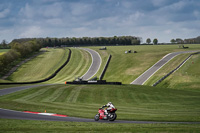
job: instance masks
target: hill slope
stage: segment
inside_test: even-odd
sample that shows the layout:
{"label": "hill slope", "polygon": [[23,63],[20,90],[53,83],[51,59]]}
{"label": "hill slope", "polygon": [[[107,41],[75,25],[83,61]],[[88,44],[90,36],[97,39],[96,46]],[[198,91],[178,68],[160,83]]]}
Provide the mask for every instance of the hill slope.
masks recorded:
{"label": "hill slope", "polygon": [[18,68],[12,75],[8,77],[9,80],[17,82],[34,81],[38,80],[43,79],[49,76],[59,68],[66,60],[68,56],[68,52],[70,51],[63,49],[46,49],[46,52],[29,61]]}
{"label": "hill slope", "polygon": [[160,121],[200,121],[199,115],[200,105],[199,107],[200,96],[200,90],[179,90],[169,89],[157,87],[141,86],[129,85],[98,85],[100,86],[92,85],[53,85],[49,86],[44,86],[26,90],[21,91],[11,94],[0,97],[0,104],[1,108],[4,108],[16,110],[26,110],[38,112],[44,112],[45,110],[50,113],[66,114],[70,116],[82,117],[89,118],[93,118],[97,112],[98,108],[110,101],[118,108],[117,115],[118,113],[118,119],[129,120],[137,120]]}
{"label": "hill slope", "polygon": [[[173,52],[183,51],[194,50],[200,49],[200,45],[187,45],[191,48],[187,49],[179,49],[177,45],[149,45],[151,46],[146,45],[142,46],[111,46],[107,47],[107,50],[99,50],[100,47],[89,47],[91,48],[98,51],[102,57],[104,63],[110,53],[112,56],[111,61],[104,77],[105,80],[110,81],[117,81],[121,82],[125,84],[129,84],[159,60],[167,54]],[[137,51],[137,53],[131,53],[125,54],[125,51],[129,51],[127,50]]]}

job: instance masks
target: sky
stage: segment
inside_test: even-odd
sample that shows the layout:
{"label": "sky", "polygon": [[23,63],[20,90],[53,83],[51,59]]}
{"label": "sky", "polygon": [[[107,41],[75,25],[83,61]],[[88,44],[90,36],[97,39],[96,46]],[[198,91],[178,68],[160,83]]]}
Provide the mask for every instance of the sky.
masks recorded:
{"label": "sky", "polygon": [[200,36],[200,0],[0,0],[0,42],[4,39],[9,42],[15,39],[21,38],[48,37],[55,37],[59,38],[66,37],[98,37],[127,36],[131,36],[142,37],[144,44],[147,38],[153,39],[157,38],[159,43],[168,42],[174,38],[192,38]]}

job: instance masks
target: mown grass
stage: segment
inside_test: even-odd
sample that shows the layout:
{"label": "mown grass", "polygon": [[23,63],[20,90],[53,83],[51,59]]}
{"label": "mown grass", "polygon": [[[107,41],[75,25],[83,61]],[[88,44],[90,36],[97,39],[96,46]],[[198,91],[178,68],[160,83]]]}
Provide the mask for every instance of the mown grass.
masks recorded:
{"label": "mown grass", "polygon": [[9,109],[18,110],[26,110],[40,112],[44,112],[45,110],[50,113],[55,113],[66,114],[70,116],[89,118],[93,118],[97,112],[99,107],[105,104],[109,101],[113,102],[117,109],[118,119],[125,120],[136,120],[159,121],[200,121],[200,108],[199,104],[200,98],[200,90],[178,90],[163,88],[145,86],[123,85],[119,86],[113,85],[98,85],[100,86],[92,85],[52,85],[48,86],[39,87],[21,91],[15,93],[0,97],[0,107]]}
{"label": "mown grass", "polygon": [[40,80],[46,78],[52,74],[67,60],[68,54],[69,51],[64,49],[44,49],[47,51],[42,54],[29,61],[18,68],[12,75],[7,78],[12,81],[19,82],[33,81]]}
{"label": "mown grass", "polygon": [[171,88],[182,89],[200,89],[200,70],[199,72],[200,64],[200,54],[196,54],[198,55],[193,55],[181,68],[171,75],[158,85],[159,86]]}
{"label": "mown grass", "polygon": [[[18,82],[34,81],[46,78],[55,72],[67,59],[69,50],[67,49],[44,49],[48,51],[44,53],[31,60],[24,64],[15,72],[8,78],[8,80]],[[75,77],[80,77],[86,73],[90,66],[92,61],[91,57],[89,53],[83,50],[74,48],[70,48],[72,51],[71,58],[68,64],[52,79],[47,82],[48,83],[65,83],[65,81],[71,81],[75,79]],[[8,82],[3,80],[0,82]]]}
{"label": "mown grass", "polygon": [[4,119],[0,119],[0,126],[1,132],[29,132],[60,132],[110,132],[151,132],[155,133],[162,132],[167,132],[174,133],[172,132],[186,133],[190,132],[194,133],[198,133],[200,129],[200,128],[199,124],[128,124],[100,123],[70,122],[63,122],[43,121],[39,121],[33,120],[35,121],[25,120],[16,120]]}
{"label": "mown grass", "polygon": [[48,81],[48,83],[65,83],[65,81],[71,81],[75,79],[76,77],[80,77],[84,75],[86,73],[90,66],[92,62],[92,59],[89,53],[86,51],[80,49],[74,48],[70,48],[72,51],[71,58],[69,62],[54,78]]}
{"label": "mown grass", "polygon": [[[149,68],[164,56],[169,53],[174,52],[191,50],[195,50],[200,49],[200,45],[186,45],[184,46],[189,46],[189,49],[182,49],[178,48],[178,45],[150,45],[151,46],[146,45],[142,46],[141,45],[139,46],[109,46],[108,45],[107,50],[98,50],[101,47],[89,47],[91,48],[99,51],[100,55],[103,56],[103,61],[106,62],[106,58],[107,60],[109,54],[112,54],[112,58],[108,68],[104,77],[105,80],[110,81],[117,81],[121,82],[125,84],[129,84],[134,80],[146,70]],[[124,52],[129,50],[134,50],[138,52],[139,53],[134,53],[124,54],[126,53]]]}
{"label": "mown grass", "polygon": [[[199,80],[199,56],[197,55],[192,57],[194,64],[188,62],[180,69],[178,70],[179,74],[168,79],[157,87],[126,85],[119,86],[101,85],[56,85],[34,88],[18,92],[0,97],[0,107],[15,110],[26,110],[42,112],[46,111],[50,113],[55,113],[66,114],[70,116],[89,118],[93,119],[94,116],[97,112],[98,108],[109,101],[112,101],[118,109],[117,113],[119,117],[116,119],[127,120],[167,121],[200,121],[200,108],[199,103],[200,99]],[[0,128],[2,132],[103,132],[183,132],[199,132],[200,127],[199,124],[190,125],[178,124],[113,124],[91,123],[67,122],[32,121],[22,120],[14,120],[0,119],[1,126]],[[111,81],[121,81],[128,84],[132,81],[166,54],[171,52],[182,51],[186,49],[178,49],[177,45],[172,45],[168,46],[130,46],[106,47],[109,49],[105,51],[98,51],[98,47],[91,47],[99,52],[102,58],[102,66],[97,74],[99,76],[110,53],[113,56],[108,70],[104,79]],[[73,50],[77,52],[77,54],[73,56],[74,60],[81,58],[86,59],[83,63],[72,64],[63,69],[59,76],[52,80],[51,83],[61,83],[65,80],[69,80],[74,78],[65,78],[71,75],[80,75],[78,74],[72,74],[76,68],[73,66],[82,67],[85,61],[89,59],[87,53],[83,53],[79,50]],[[129,50],[129,49],[138,51],[138,54],[124,54],[124,51]],[[190,48],[186,50],[193,50],[200,49],[199,45],[188,45]],[[87,66],[84,66],[84,70],[78,70],[81,71],[86,71]],[[176,89],[170,89],[166,87],[171,87]],[[5,86],[0,86],[0,88],[5,88]],[[186,89],[179,90],[179,88],[184,88]],[[181,54],[180,58],[184,58]],[[174,61],[174,67],[176,64]],[[190,80],[191,82],[186,82]]]}

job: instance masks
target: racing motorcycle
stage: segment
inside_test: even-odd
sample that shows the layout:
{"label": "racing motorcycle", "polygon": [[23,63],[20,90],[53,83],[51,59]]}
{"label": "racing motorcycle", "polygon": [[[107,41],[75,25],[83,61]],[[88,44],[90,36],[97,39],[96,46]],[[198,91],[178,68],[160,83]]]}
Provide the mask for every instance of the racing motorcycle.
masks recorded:
{"label": "racing motorcycle", "polygon": [[113,108],[109,111],[107,111],[108,113],[106,116],[105,113],[104,109],[100,108],[99,109],[98,114],[95,115],[94,120],[97,121],[100,119],[105,120],[113,121],[117,118],[117,114],[115,112],[118,110],[114,108]]}

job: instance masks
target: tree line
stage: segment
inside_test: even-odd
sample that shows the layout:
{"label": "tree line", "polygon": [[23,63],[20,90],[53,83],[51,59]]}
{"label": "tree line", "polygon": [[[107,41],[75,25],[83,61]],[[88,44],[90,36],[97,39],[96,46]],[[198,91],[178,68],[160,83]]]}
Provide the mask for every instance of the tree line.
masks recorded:
{"label": "tree line", "polygon": [[180,38],[172,39],[169,41],[173,44],[177,43],[178,44],[200,44],[200,36],[199,36],[195,38],[183,39]]}
{"label": "tree line", "polygon": [[[78,38],[74,37],[70,38],[69,37],[63,38],[48,38],[50,37],[44,38],[36,38],[43,46],[44,47],[54,47],[59,46],[57,47],[66,46],[94,46],[111,45],[139,45],[141,42],[141,38],[132,36],[115,36],[113,37],[82,37]],[[31,40],[34,38],[25,38],[23,39],[14,39],[13,42],[20,42],[18,43],[29,41],[27,40]]]}
{"label": "tree line", "polygon": [[1,55],[0,56],[0,75],[3,76],[1,75],[5,74],[5,72],[9,71],[10,67],[12,66],[14,62],[20,58],[25,58],[31,54],[35,52],[39,51],[42,45],[36,40],[32,40],[25,42],[21,43],[17,42],[12,42],[9,44],[11,48],[9,51]]}

